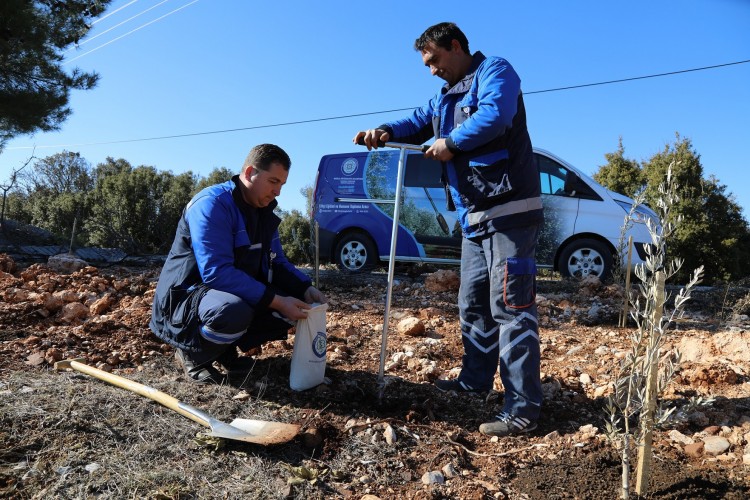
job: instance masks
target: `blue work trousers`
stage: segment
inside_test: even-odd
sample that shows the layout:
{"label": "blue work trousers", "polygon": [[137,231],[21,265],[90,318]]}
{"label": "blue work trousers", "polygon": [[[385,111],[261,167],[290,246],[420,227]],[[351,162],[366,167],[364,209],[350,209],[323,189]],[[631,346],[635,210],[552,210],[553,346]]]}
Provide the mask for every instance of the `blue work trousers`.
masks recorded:
{"label": "blue work trousers", "polygon": [[200,323],[198,327],[200,331],[202,350],[210,352],[220,352],[231,346],[236,346],[245,351],[269,341],[275,340],[286,339],[288,330],[296,323],[269,309],[256,310],[239,297],[229,293],[211,289],[201,299],[198,308]]}
{"label": "blue work trousers", "polygon": [[478,390],[491,390],[498,365],[505,394],[503,411],[517,416],[535,420],[539,417],[542,400],[540,373],[540,351],[536,302],[536,276],[535,253],[539,230],[537,225],[506,230],[476,239],[462,238],[461,277],[458,300],[462,338],[464,348],[463,365],[459,379]]}

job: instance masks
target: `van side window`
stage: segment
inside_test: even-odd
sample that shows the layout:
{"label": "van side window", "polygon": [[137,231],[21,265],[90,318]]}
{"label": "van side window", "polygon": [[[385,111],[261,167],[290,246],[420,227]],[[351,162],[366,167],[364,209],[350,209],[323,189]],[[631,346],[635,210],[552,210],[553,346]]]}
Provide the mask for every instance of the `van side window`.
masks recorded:
{"label": "van side window", "polygon": [[543,155],[536,154],[540,174],[541,188],[541,193],[551,195],[566,196],[564,188],[565,184],[565,180],[568,170],[552,160]]}
{"label": "van side window", "polygon": [[406,167],[404,175],[404,187],[432,188],[443,188],[441,181],[442,167],[441,162],[424,158],[423,154],[408,154],[406,160]]}
{"label": "van side window", "polygon": [[541,186],[541,192],[544,194],[602,201],[601,197],[584,181],[576,174],[548,157],[538,154],[536,154],[540,174]]}

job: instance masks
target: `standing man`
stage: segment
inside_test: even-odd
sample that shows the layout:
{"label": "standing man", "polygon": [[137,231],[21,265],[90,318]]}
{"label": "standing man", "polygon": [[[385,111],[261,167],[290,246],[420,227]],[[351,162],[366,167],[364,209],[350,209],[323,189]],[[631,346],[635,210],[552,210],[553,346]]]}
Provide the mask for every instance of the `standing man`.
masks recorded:
{"label": "standing man", "polygon": [[447,82],[435,97],[408,117],[356,134],[354,143],[363,143],[370,149],[388,140],[419,145],[434,137],[435,141],[425,153],[426,157],[441,161],[450,209],[457,210],[463,233],[462,246],[461,280],[458,301],[464,354],[461,373],[456,380],[436,380],[435,385],[442,391],[483,392],[491,390],[498,363],[505,394],[503,411],[491,421],[480,426],[479,431],[488,435],[504,436],[531,431],[536,428],[541,406],[540,353],[535,295],[535,249],[543,217],[539,176],[526,123],[526,115],[518,76],[506,59],[485,56],[480,52],[471,54],[466,36],[454,23],[440,23],[429,28],[416,40],[415,47],[432,73]]}
{"label": "standing man", "polygon": [[226,377],[214,365],[215,361],[227,374],[247,372],[253,366],[250,358],[239,358],[237,348],[246,351],[271,340],[285,339],[294,321],[305,317],[311,302],[326,302],[326,296],[311,285],[311,280],[287,260],[281,246],[277,229],[281,220],[273,212],[282,187],[286,183],[291,163],[286,152],[273,144],[263,144],[252,148],[239,174],[224,183],[207,187],[194,196],[183,211],[173,244],[159,278],[154,299],[150,327],[157,336],[176,348],[176,357],[189,380],[198,383],[223,383]]}

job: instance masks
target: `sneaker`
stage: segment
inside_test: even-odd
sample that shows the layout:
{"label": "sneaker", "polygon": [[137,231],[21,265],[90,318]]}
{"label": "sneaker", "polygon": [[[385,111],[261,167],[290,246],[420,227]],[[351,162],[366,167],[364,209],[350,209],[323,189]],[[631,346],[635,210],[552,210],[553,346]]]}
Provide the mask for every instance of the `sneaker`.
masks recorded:
{"label": "sneaker", "polygon": [[496,419],[491,422],[481,424],[479,428],[480,433],[493,436],[500,436],[500,437],[530,432],[537,428],[537,422],[521,417],[517,417],[504,412],[499,413],[495,418]]}
{"label": "sneaker", "polygon": [[439,379],[434,382],[435,387],[441,391],[445,392],[468,393],[481,395],[487,392],[473,387],[457,379],[447,380],[443,379]]}
{"label": "sneaker", "polygon": [[223,369],[228,373],[235,374],[246,374],[251,372],[256,364],[255,360],[250,357],[244,356],[239,356],[236,347],[232,347],[224,352],[216,361],[220,366]]}
{"label": "sneaker", "polygon": [[225,382],[225,377],[215,368],[210,363],[198,364],[193,361],[183,350],[178,348],[175,353],[175,358],[177,363],[183,370],[188,380],[197,384],[221,384]]}

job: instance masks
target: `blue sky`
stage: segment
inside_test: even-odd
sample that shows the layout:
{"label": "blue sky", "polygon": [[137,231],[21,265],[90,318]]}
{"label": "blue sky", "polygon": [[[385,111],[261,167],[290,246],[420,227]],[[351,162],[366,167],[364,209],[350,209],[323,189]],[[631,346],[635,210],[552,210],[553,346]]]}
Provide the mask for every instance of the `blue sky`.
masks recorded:
{"label": "blue sky", "polygon": [[380,112],[421,106],[442,84],[429,74],[411,45],[426,27],[441,21],[455,21],[468,36],[471,50],[507,58],[523,79],[529,128],[534,145],[550,151],[591,174],[606,162],[604,154],[615,151],[622,136],[626,157],[643,162],[675,141],[675,132],[690,139],[703,164],[705,176],[715,175],[734,194],[747,219],[750,212],[750,163],[747,148],[750,131],[750,62],[662,77],[549,92],[545,90],[632,78],[750,60],[750,0],[627,1],[533,1],[525,2],[443,1],[391,3],[212,0],[115,0],[79,48],[68,51],[66,67],[99,72],[101,83],[92,91],[72,93],[73,113],[58,132],[19,137],[9,142],[0,157],[0,183],[6,181],[12,169],[20,167],[32,152],[40,158],[66,150],[79,152],[94,166],[109,156],[178,173],[189,171],[205,177],[215,166],[238,170],[251,146],[268,141],[286,148],[293,161],[291,175],[279,199],[282,209],[305,209],[300,189],[313,183],[321,155],[359,150],[350,141],[356,132],[405,115],[406,111]]}

